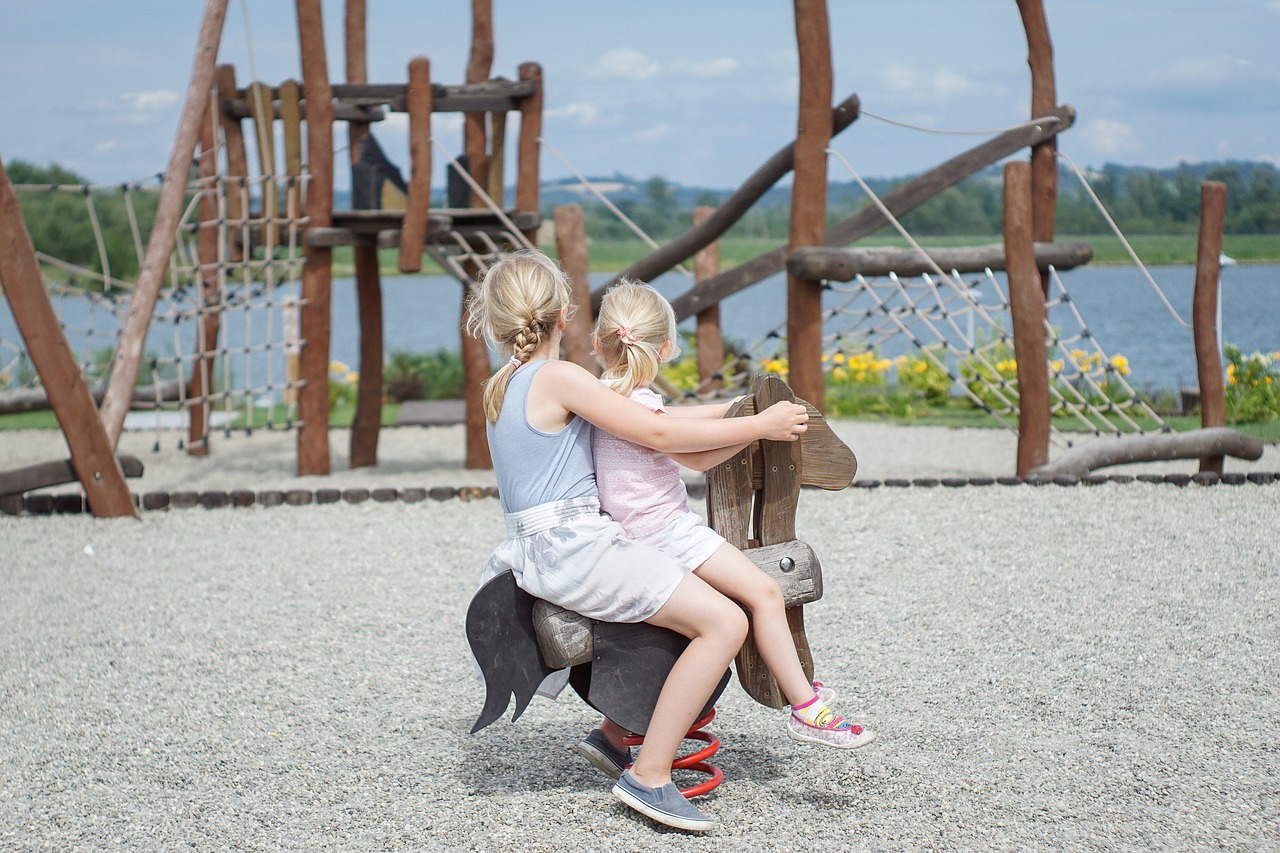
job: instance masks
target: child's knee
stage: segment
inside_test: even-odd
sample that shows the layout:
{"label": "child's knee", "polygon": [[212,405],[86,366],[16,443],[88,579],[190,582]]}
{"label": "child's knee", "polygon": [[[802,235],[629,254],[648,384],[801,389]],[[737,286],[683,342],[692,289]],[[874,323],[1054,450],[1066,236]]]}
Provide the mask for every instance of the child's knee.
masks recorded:
{"label": "child's knee", "polygon": [[780,586],[776,580],[761,571],[758,577],[747,592],[742,603],[755,615],[765,612],[784,609],[784,597]]}

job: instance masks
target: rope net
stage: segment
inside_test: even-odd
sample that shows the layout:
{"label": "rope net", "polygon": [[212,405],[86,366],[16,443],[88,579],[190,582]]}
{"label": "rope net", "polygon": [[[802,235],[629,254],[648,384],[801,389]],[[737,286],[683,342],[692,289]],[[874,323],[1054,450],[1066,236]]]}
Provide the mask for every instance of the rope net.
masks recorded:
{"label": "rope net", "polygon": [[[185,425],[192,411],[198,409],[205,430],[191,441],[207,442],[210,424],[229,431],[292,425],[297,388],[296,358],[300,350],[297,319],[302,264],[306,178],[285,176],[245,177],[219,175],[192,181],[148,334],[131,409],[150,410],[151,418],[131,417],[131,428],[143,428],[148,419],[159,440],[162,429]],[[83,215],[66,217],[67,227],[87,230],[95,250],[74,252],[71,260],[43,250],[40,231],[32,234],[37,259],[50,283],[47,289],[61,328],[88,385],[99,395],[105,386],[134,283],[120,271],[141,269],[159,181],[107,187],[89,185],[17,186],[20,204],[37,192],[83,201]],[[19,335],[0,332],[0,412],[45,407],[40,380]],[[100,210],[127,217],[129,245],[108,238]],[[227,215],[230,209],[248,212],[233,220]],[[278,199],[274,209],[262,199]]]}

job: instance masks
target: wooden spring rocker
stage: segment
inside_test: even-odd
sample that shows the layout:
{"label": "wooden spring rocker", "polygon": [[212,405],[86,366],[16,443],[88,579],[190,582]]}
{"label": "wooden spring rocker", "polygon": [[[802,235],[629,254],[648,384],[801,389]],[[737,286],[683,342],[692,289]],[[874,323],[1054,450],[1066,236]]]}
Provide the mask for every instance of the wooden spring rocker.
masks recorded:
{"label": "wooden spring rocker", "polygon": [[[543,679],[557,670],[569,669],[569,683],[587,704],[631,732],[627,745],[640,745],[667,675],[689,641],[677,633],[643,623],[629,624],[596,621],[533,597],[517,587],[510,571],[486,582],[471,601],[466,620],[467,637],[486,681],[486,701],[472,730],[473,734],[503,716],[513,694],[516,700],[513,722],[522,714]],[[811,547],[795,538],[795,513],[801,484],[837,491],[850,485],[857,468],[854,453],[835,436],[817,409],[805,402],[810,414],[809,427],[799,442],[757,442],[707,473],[707,507],[713,527],[781,585],[794,640],[807,676],[812,680],[813,664],[804,629],[803,606],[822,597],[821,565]],[[722,782],[723,772],[707,761],[719,749],[719,739],[704,728],[715,716],[714,705],[730,679],[726,671],[687,737],[706,746],[677,760],[673,768],[699,772],[709,778],[681,789],[687,798],[707,793]],[[768,707],[779,708],[787,703],[760,657],[750,633],[735,662],[740,682],[749,695]],[[752,382],[752,393],[735,404],[726,416],[746,416],[781,400],[795,400],[789,387],[775,376],[760,375]]]}

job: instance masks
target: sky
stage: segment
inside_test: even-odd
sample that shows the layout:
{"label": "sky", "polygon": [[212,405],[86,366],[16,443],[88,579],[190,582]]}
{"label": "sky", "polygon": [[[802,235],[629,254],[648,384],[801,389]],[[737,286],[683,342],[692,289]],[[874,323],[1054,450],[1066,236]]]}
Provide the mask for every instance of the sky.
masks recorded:
{"label": "sky", "polygon": [[[543,179],[621,173],[641,180],[656,175],[689,186],[733,189],[795,135],[799,72],[792,3],[758,0],[591,2],[584,0],[493,0],[496,50],[491,73],[514,79],[521,61],[541,62],[545,81]],[[1187,162],[1254,160],[1280,164],[1280,0],[1162,0],[1158,4],[1107,0],[1044,0],[1054,50],[1058,100],[1077,109],[1077,124],[1060,137],[1061,150],[1083,168],[1113,163],[1164,168]],[[141,179],[165,170],[191,73],[204,3],[197,0],[26,0],[6,4],[0,26],[0,160],[60,164],[102,184]],[[899,177],[924,171],[980,142],[985,137],[932,133],[892,125],[869,114],[940,131],[997,130],[1028,120],[1031,100],[1025,38],[1015,0],[829,0],[835,101],[856,92],[865,114],[832,144],[862,177]],[[470,45],[469,0],[368,0],[369,80],[401,83],[415,54],[429,57],[435,83],[462,83]],[[230,0],[218,61],[235,65],[238,81],[300,79],[294,4],[285,0]],[[324,2],[329,75],[340,83],[343,71],[343,2]],[[407,118],[394,114],[373,131],[389,157],[408,172]],[[433,119],[433,134],[452,153],[461,151],[461,117],[443,113]],[[831,179],[849,181],[847,169],[832,159]],[[336,185],[349,186],[349,174],[337,169]],[[345,132],[336,130],[335,146],[345,145]]]}

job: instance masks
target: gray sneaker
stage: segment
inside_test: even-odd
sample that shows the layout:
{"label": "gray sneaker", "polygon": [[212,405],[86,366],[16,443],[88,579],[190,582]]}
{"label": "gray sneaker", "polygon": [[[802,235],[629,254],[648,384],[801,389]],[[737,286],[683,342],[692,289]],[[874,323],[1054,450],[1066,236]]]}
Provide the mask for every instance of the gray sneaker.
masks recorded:
{"label": "gray sneaker", "polygon": [[715,828],[717,820],[701,811],[689,802],[674,783],[669,783],[660,788],[650,788],[639,783],[625,770],[612,790],[616,797],[631,808],[665,825],[689,831],[702,832]]}
{"label": "gray sneaker", "polygon": [[621,774],[631,764],[631,752],[629,748],[620,750],[616,749],[600,729],[594,729],[576,747],[578,752],[582,755],[594,766],[614,779],[618,779]]}

